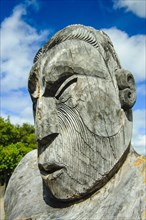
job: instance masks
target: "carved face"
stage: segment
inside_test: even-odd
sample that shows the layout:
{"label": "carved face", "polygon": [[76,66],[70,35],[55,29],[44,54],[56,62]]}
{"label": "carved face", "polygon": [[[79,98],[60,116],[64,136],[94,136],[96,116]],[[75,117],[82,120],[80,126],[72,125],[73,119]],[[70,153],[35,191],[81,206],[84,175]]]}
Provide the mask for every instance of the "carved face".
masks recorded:
{"label": "carved face", "polygon": [[93,192],[102,186],[108,179],[108,175],[119,160],[127,148],[131,138],[131,123],[127,118],[121,106],[119,98],[119,91],[115,74],[117,68],[117,64],[112,57],[111,60],[112,64],[109,68],[101,53],[95,48],[87,42],[76,40],[70,40],[62,43],[47,51],[33,67],[30,74],[29,87],[34,104],[34,111],[36,131],[36,135],[38,143],[38,164],[42,178],[48,190],[56,199],[68,201],[81,198],[86,195]]}

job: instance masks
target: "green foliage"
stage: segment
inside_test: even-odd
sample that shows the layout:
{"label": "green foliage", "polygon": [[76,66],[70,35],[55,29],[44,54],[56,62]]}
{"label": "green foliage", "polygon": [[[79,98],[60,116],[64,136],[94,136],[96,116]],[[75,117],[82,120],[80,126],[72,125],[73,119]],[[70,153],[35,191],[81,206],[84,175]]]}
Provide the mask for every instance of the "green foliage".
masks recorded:
{"label": "green foliage", "polygon": [[2,184],[7,183],[12,173],[24,155],[33,149],[35,149],[37,145],[35,139],[34,128],[33,126],[26,123],[21,126],[17,125],[12,125],[9,119],[5,120],[4,119],[0,117],[0,183]]}
{"label": "green foliage", "polygon": [[0,117],[0,145],[4,146],[8,146],[10,144],[14,142],[16,143],[19,139],[19,131],[16,126],[12,125],[9,120],[10,119],[4,120],[4,119]]}

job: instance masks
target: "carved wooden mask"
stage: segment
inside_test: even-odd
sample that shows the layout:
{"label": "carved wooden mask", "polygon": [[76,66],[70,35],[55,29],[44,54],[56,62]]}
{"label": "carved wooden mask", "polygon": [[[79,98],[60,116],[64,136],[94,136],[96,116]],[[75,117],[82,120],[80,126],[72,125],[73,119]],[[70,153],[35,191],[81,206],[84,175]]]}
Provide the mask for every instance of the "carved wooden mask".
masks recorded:
{"label": "carved wooden mask", "polygon": [[38,52],[34,60],[34,64],[30,73],[28,86],[32,98],[35,122],[36,136],[38,143],[38,164],[43,181],[51,196],[59,200],[68,202],[83,198],[101,188],[117,171],[123,162],[128,152],[131,140],[132,124],[132,113],[131,109],[134,104],[136,99],[134,78],[130,72],[122,69],[112,44],[109,38],[104,32],[80,25],[72,25],[60,31],[45,44]]}

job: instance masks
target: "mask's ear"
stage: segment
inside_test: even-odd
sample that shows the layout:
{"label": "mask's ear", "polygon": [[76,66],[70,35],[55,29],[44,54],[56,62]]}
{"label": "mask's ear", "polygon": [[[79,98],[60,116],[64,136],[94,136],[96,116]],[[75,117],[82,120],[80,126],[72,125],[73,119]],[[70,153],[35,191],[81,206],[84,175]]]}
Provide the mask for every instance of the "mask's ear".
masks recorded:
{"label": "mask's ear", "polygon": [[132,108],[136,101],[136,88],[135,81],[133,76],[129,71],[122,69],[118,69],[116,72],[117,86],[118,84],[119,92],[119,97],[121,104],[121,108],[125,109],[123,110],[128,110]]}

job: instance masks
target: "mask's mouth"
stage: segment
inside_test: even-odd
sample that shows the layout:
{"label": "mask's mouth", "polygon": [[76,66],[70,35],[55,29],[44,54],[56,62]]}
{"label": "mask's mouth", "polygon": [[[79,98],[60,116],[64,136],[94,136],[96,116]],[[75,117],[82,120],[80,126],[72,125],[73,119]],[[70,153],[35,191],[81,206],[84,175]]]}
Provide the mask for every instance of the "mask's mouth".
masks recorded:
{"label": "mask's mouth", "polygon": [[66,167],[61,165],[56,164],[54,163],[55,164],[50,164],[46,163],[42,164],[39,163],[38,165],[42,179],[47,183],[48,186],[48,180],[51,184],[52,181],[54,181],[63,174],[66,169]]}
{"label": "mask's mouth", "polygon": [[66,168],[64,166],[57,164],[53,163],[55,164],[51,164],[47,163],[41,164],[39,163],[38,165],[41,175],[45,176],[49,176],[47,175],[52,174],[56,172],[62,170],[60,169]]}

